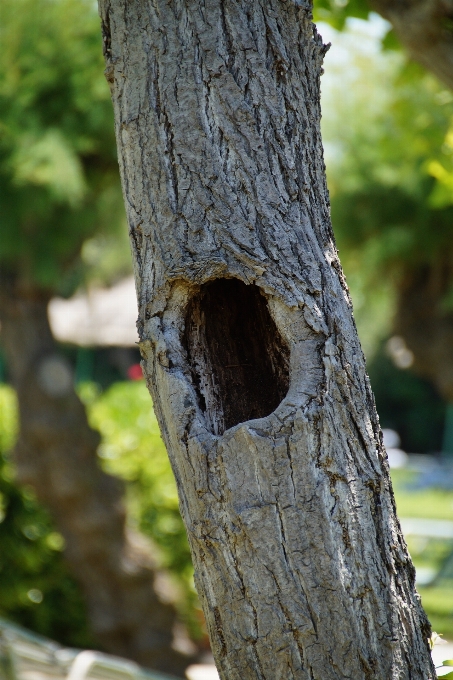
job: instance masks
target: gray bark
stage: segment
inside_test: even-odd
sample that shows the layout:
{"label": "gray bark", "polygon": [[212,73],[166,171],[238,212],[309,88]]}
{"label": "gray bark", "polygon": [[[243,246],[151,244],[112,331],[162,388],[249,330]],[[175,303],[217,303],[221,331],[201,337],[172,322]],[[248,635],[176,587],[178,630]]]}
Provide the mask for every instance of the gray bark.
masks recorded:
{"label": "gray bark", "polygon": [[100,0],[108,79],[112,87],[120,165],[131,236],[138,295],[140,344],[146,376],[178,485],[181,509],[192,551],[197,586],[206,617],[215,659],[222,679],[374,680],[435,678],[427,641],[431,631],[414,586],[414,572],[398,522],[378,420],[353,319],[350,299],[332,237],[320,129],[319,81],[325,48],[312,23],[310,3],[292,0]]}

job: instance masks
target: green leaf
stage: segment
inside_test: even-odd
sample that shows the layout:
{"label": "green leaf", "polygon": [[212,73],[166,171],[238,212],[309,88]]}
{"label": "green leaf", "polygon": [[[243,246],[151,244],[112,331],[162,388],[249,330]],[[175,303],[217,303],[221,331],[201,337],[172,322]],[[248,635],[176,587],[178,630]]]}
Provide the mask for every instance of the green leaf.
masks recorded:
{"label": "green leaf", "polygon": [[[453,659],[447,659],[449,660],[445,660],[442,662],[442,666],[453,666]],[[444,677],[446,677],[445,675]]]}
{"label": "green leaf", "polygon": [[398,39],[393,29],[390,29],[382,40],[382,47],[387,50],[397,50],[401,49],[401,44]]}

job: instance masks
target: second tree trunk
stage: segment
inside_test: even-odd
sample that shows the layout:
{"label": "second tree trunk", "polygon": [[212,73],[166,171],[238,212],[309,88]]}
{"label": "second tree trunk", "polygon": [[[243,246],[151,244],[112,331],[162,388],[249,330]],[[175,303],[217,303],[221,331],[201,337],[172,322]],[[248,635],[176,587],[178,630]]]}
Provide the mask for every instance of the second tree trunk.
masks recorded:
{"label": "second tree trunk", "polygon": [[98,467],[96,451],[100,437],[89,426],[84,408],[74,391],[70,366],[59,352],[51,333],[47,316],[47,297],[37,291],[27,294],[4,288],[0,301],[1,339],[11,380],[17,392],[20,418],[20,431],[15,453],[18,481],[33,487],[39,501],[48,509],[66,544],[65,555],[72,573],[80,585],[86,600],[91,629],[105,651],[130,658],[146,666],[174,673],[183,677],[190,658],[172,648],[176,613],[174,607],[160,598],[155,586],[156,568],[148,548],[143,539],[126,530],[123,500],[124,487],[120,481],[106,474]]}

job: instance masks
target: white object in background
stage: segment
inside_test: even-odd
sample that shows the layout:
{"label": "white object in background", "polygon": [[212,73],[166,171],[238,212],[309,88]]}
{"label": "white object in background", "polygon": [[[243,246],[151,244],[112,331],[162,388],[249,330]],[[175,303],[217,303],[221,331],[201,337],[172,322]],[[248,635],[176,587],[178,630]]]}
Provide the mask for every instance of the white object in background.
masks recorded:
{"label": "white object in background", "polygon": [[219,676],[215,664],[195,664],[190,666],[186,670],[186,677],[190,680],[219,680]]}
{"label": "white object in background", "polygon": [[386,449],[390,468],[395,469],[405,467],[407,464],[409,459],[407,454],[399,448],[401,441],[397,432],[392,429],[384,428],[382,431],[384,445]]}
{"label": "white object in background", "polygon": [[384,446],[388,449],[398,449],[401,443],[400,436],[396,431],[392,429],[385,428],[382,430]]}
{"label": "white object in background", "polygon": [[387,448],[387,454],[390,468],[395,469],[402,468],[406,466],[409,460],[408,456],[403,450],[396,448]]}
{"label": "white object in background", "polygon": [[90,673],[94,667],[100,667],[104,670],[109,670],[133,679],[141,675],[141,669],[136,663],[121,658],[111,657],[95,651],[86,650],[79,653],[74,660],[71,666],[68,674],[66,680],[86,680]]}
{"label": "white object in background", "polygon": [[400,519],[401,526],[404,536],[412,535],[438,539],[453,540],[453,521],[449,520],[443,520],[420,518],[408,518],[404,517]]}
{"label": "white object in background", "polygon": [[[440,636],[438,639],[434,642],[434,646],[431,653],[433,661],[436,667],[440,666],[444,660],[453,659],[453,643],[443,640]],[[448,673],[453,669],[450,667],[445,667],[443,668],[437,668],[437,674],[439,678]]]}
{"label": "white object in background", "polygon": [[50,301],[48,309],[50,324],[55,338],[59,341],[84,346],[112,346],[135,347],[138,340],[136,321],[138,315],[134,279],[130,277],[107,289],[90,289],[87,294],[78,293],[70,299],[54,298]]}

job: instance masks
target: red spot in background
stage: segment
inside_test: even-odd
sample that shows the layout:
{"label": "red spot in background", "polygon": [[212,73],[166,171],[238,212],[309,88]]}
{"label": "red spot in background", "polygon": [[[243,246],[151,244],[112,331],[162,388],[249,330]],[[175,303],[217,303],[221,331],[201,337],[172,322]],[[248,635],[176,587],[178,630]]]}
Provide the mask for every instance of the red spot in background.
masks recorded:
{"label": "red spot in background", "polygon": [[141,366],[139,363],[130,366],[127,371],[127,375],[130,380],[140,380],[144,378]]}

